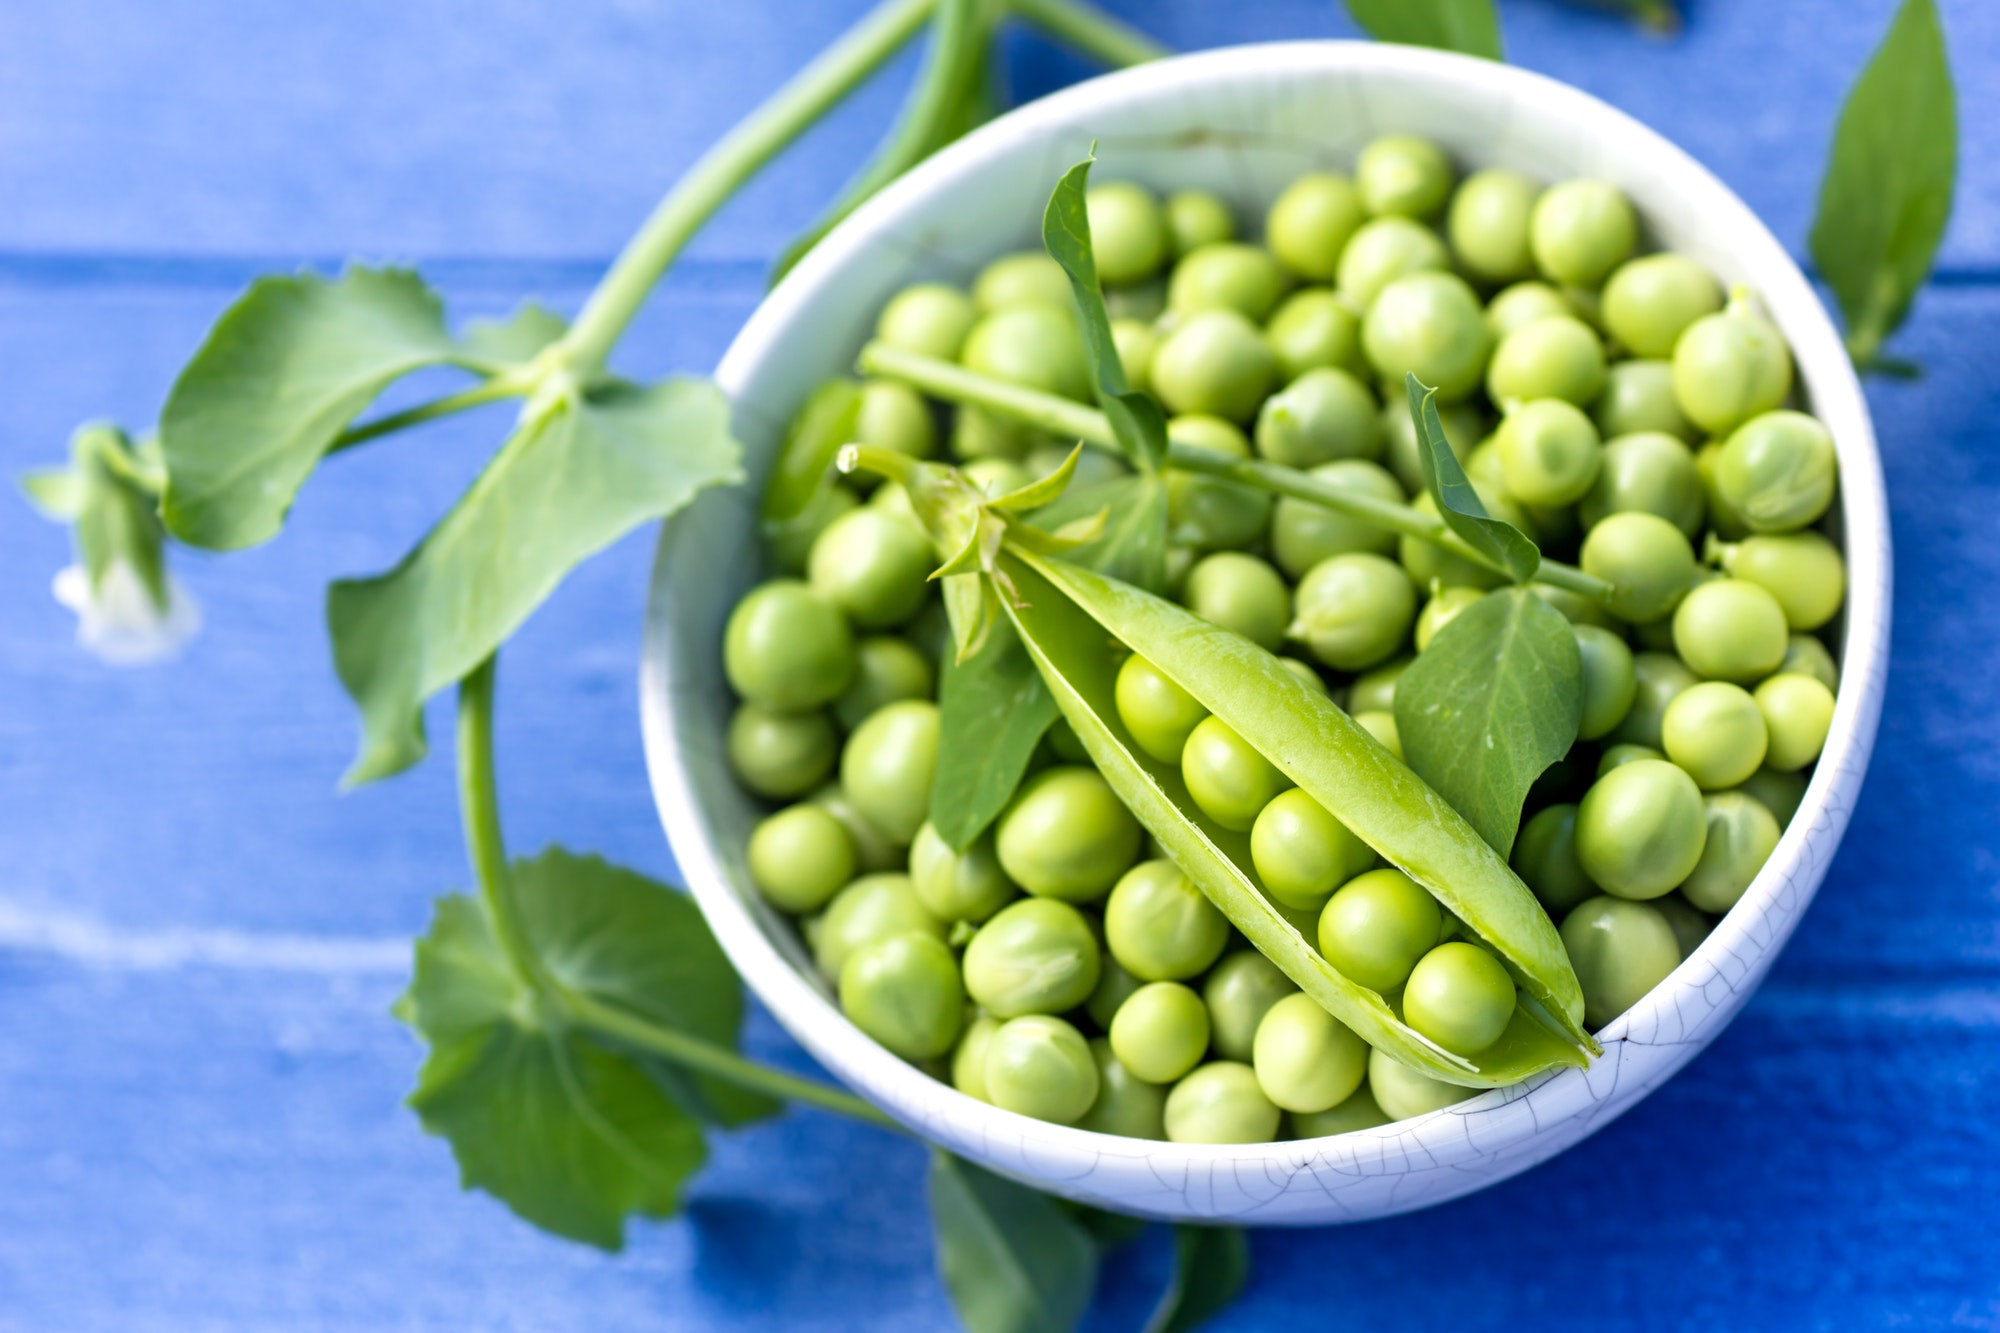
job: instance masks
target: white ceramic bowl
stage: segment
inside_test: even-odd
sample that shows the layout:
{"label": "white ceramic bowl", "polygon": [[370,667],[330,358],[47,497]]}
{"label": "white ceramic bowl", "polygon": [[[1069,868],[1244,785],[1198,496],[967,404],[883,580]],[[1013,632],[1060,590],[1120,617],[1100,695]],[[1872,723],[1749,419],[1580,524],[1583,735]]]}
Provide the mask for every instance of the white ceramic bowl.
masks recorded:
{"label": "white ceramic bowl", "polygon": [[[1400,46],[1315,42],[1240,47],[1169,60],[1090,81],[1006,115],[909,173],[842,224],[766,299],[723,358],[717,377],[733,402],[753,484],[704,498],[663,533],[650,604],[641,691],[645,738],[656,800],[681,869],[726,951],[770,1012],[833,1074],[924,1137],[1001,1173],[1098,1206],[1163,1218],[1310,1225],[1387,1216],[1448,1200],[1520,1172],[1576,1143],[1660,1085],[1721,1031],[1765,974],[1817,889],[1848,820],[1877,728],[1889,642],[1890,547],[1882,480],[1866,404],[1838,338],[1805,278],[1758,219],[1710,173],[1657,134],[1583,92],[1513,67]],[[1059,174],[1098,140],[1098,179],[1133,178],[1162,190],[1200,185],[1223,193],[1247,222],[1297,173],[1327,165],[1348,169],[1362,144],[1384,131],[1412,131],[1440,141],[1465,168],[1504,164],[1545,180],[1595,175],[1627,190],[1659,241],[1756,290],[1793,347],[1803,395],[1838,443],[1850,580],[1839,700],[1831,735],[1800,812],[1743,900],[1670,978],[1601,1034],[1606,1053],[1589,1068],[1544,1076],[1416,1119],[1332,1138],[1245,1146],[1186,1146],[1109,1137],[1020,1117],[958,1093],[881,1048],[844,1019],[789,925],[758,900],[744,867],[744,843],[760,809],[730,779],[722,740],[732,701],[720,669],[720,636],[729,609],[760,574],[753,505],[787,422],[815,384],[848,370],[886,298],[923,278],[965,282],[991,257],[1037,244],[1042,205]]]}

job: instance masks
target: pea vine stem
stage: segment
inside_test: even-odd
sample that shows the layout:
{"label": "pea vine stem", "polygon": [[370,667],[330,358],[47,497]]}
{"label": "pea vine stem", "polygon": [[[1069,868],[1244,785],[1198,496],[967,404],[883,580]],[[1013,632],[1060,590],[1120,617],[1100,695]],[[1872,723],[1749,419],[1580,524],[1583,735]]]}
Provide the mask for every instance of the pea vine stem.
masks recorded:
{"label": "pea vine stem", "polygon": [[[873,341],[864,348],[857,363],[864,373],[896,380],[945,401],[975,406],[1003,417],[1115,453],[1115,437],[1103,412],[1073,401],[979,375],[954,364]],[[1171,467],[1218,477],[1325,507],[1430,543],[1502,574],[1506,570],[1451,531],[1444,521],[1405,505],[1349,491],[1297,470],[1261,460],[1240,458],[1170,439],[1167,461]],[[1609,595],[1611,585],[1574,567],[1543,558],[1534,580],[1599,599]]]}
{"label": "pea vine stem", "polygon": [[1130,66],[1171,55],[1169,49],[1091,5],[1072,0],[1008,0],[1012,12],[1067,45],[1114,66]]}
{"label": "pea vine stem", "polygon": [[459,392],[378,417],[342,432],[327,449],[328,454],[337,453],[419,424],[448,416],[486,404],[524,395],[525,389],[520,381],[497,375]]}

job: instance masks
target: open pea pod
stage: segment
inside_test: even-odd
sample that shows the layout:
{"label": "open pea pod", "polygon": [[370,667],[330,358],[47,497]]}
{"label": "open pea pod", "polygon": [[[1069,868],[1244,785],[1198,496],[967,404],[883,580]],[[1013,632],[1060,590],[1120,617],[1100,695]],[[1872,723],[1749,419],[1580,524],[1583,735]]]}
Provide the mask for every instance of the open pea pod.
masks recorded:
{"label": "open pea pod", "polygon": [[[1602,1048],[1580,1027],[1581,994],[1559,937],[1528,890],[1458,814],[1331,702],[1301,683],[1265,650],[1166,601],[1068,563],[1012,548],[999,557],[1019,596],[1001,599],[1073,729],[1112,788],[1230,922],[1293,981],[1371,1045],[1432,1078],[1471,1087],[1505,1086],[1547,1069],[1583,1065]],[[1116,640],[1147,657],[1371,845],[1435,895],[1498,952],[1535,1002],[1519,1006],[1499,1041],[1470,1060],[1446,1051],[1403,1023],[1379,994],[1339,974],[1293,921],[1263,894],[1251,872],[1248,835],[1225,831],[1197,809],[1175,768],[1155,762],[1134,746],[1115,710]]]}

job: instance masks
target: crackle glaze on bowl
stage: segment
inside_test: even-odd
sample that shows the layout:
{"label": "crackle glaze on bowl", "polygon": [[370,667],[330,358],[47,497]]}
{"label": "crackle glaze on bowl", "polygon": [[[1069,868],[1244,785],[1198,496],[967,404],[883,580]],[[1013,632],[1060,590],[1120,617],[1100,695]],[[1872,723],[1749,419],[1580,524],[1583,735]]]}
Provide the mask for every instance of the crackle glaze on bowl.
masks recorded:
{"label": "crackle glaze on bowl", "polygon": [[[1879,718],[1889,641],[1890,547],[1880,467],[1863,396],[1837,336],[1805,278],[1750,210],[1689,156],[1630,118],[1578,90],[1513,67],[1404,47],[1335,41],[1239,47],[1174,59],[1096,79],[1012,112],[932,158],[847,219],[771,294],[735,340],[717,371],[747,453],[751,486],[707,496],[663,532],[649,608],[640,697],[652,787],[678,863],[722,945],[767,1008],[831,1073],[924,1137],[1005,1175],[1095,1205],[1158,1218],[1305,1225],[1379,1218],[1442,1202],[1514,1175],[1572,1146],[1664,1082],[1724,1028],[1764,976],[1821,882],[1857,797]],[[1229,198],[1247,225],[1296,174],[1325,165],[1348,170],[1360,146],[1384,131],[1411,131],[1438,140],[1464,169],[1506,165],[1547,181],[1590,175],[1615,181],[1631,195],[1656,240],[1755,290],[1794,348],[1801,396],[1829,427],[1838,447],[1850,579],[1838,706],[1825,751],[1798,815],[1746,896],[1668,980],[1600,1034],[1606,1051],[1589,1069],[1555,1072],[1410,1121],[1318,1140],[1239,1146],[1174,1145],[1110,1137],[1028,1119],[966,1097],[879,1047],[844,1018],[789,924],[757,898],[745,869],[745,841],[761,810],[732,781],[723,752],[730,700],[718,646],[727,612],[761,573],[754,503],[789,420],[815,384],[848,370],[885,300],[905,284],[931,278],[963,283],[1000,252],[1037,246],[1042,205],[1059,174],[1098,141],[1097,179],[1133,178],[1160,190],[1202,185]]]}

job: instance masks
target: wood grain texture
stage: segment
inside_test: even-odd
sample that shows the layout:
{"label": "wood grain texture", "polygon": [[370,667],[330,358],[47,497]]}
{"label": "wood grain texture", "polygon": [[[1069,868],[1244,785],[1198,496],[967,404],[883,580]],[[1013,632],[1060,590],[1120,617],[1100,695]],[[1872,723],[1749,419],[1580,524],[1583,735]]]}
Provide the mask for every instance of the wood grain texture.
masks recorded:
{"label": "wood grain texture", "polygon": [[[309,487],[285,536],[253,554],[179,560],[209,622],[183,661],[148,672],[113,671],[83,657],[48,590],[65,538],[15,504],[0,530],[0,1066],[0,1329],[941,1328],[950,1324],[921,1218],[921,1151],[805,1112],[722,1141],[686,1220],[644,1228],[618,1261],[535,1235],[485,1197],[459,1195],[448,1154],[401,1107],[417,1052],[385,1013],[431,895],[465,881],[446,766],[337,799],[355,722],[331,672],[320,603],[327,578],[386,568],[462,486],[505,425],[504,408],[341,459]],[[1925,294],[1897,349],[1927,364],[1925,380],[1871,384],[1899,543],[1894,679],[1865,798],[1822,894],[1764,992],[1712,1050],[1622,1121],[1544,1168],[1458,1204],[1363,1229],[1259,1235],[1253,1288],[1217,1327],[1321,1326],[1332,1308],[1353,1328],[2000,1327],[2000,1283],[1985,1222],[2000,1176],[2000,531],[2000,389],[1991,372],[2000,312],[2000,10],[1946,0],[1967,135],[1946,285]],[[455,315],[497,313],[529,293],[568,309],[661,185],[860,5],[389,5],[378,0],[315,10],[80,0],[61,6],[6,5],[0,71],[0,360],[12,371],[0,442],[7,473],[56,458],[72,425],[94,415],[144,423],[208,320],[262,262],[430,255]],[[1514,59],[1584,86],[1652,122],[1708,162],[1792,243],[1801,242],[1839,92],[1886,20],[1890,3],[1696,3],[1686,38],[1666,45],[1546,0],[1502,4]],[[635,716],[636,647],[651,539],[636,536],[582,570],[508,651],[499,735],[511,840],[524,852],[558,838],[658,875],[672,870],[645,788]],[[709,367],[760,294],[762,263],[837,185],[891,105],[902,70],[733,209],[648,311],[621,361],[639,374]],[[1335,5],[1309,0],[1144,5],[1145,25],[1179,45],[1340,32]],[[1110,1266],[1089,1327],[1134,1328],[1168,1262],[1158,1234]],[[1010,48],[1016,86],[1037,92],[1082,72],[1069,58],[1024,40]],[[775,1060],[799,1057],[763,1019],[751,1044]]]}

